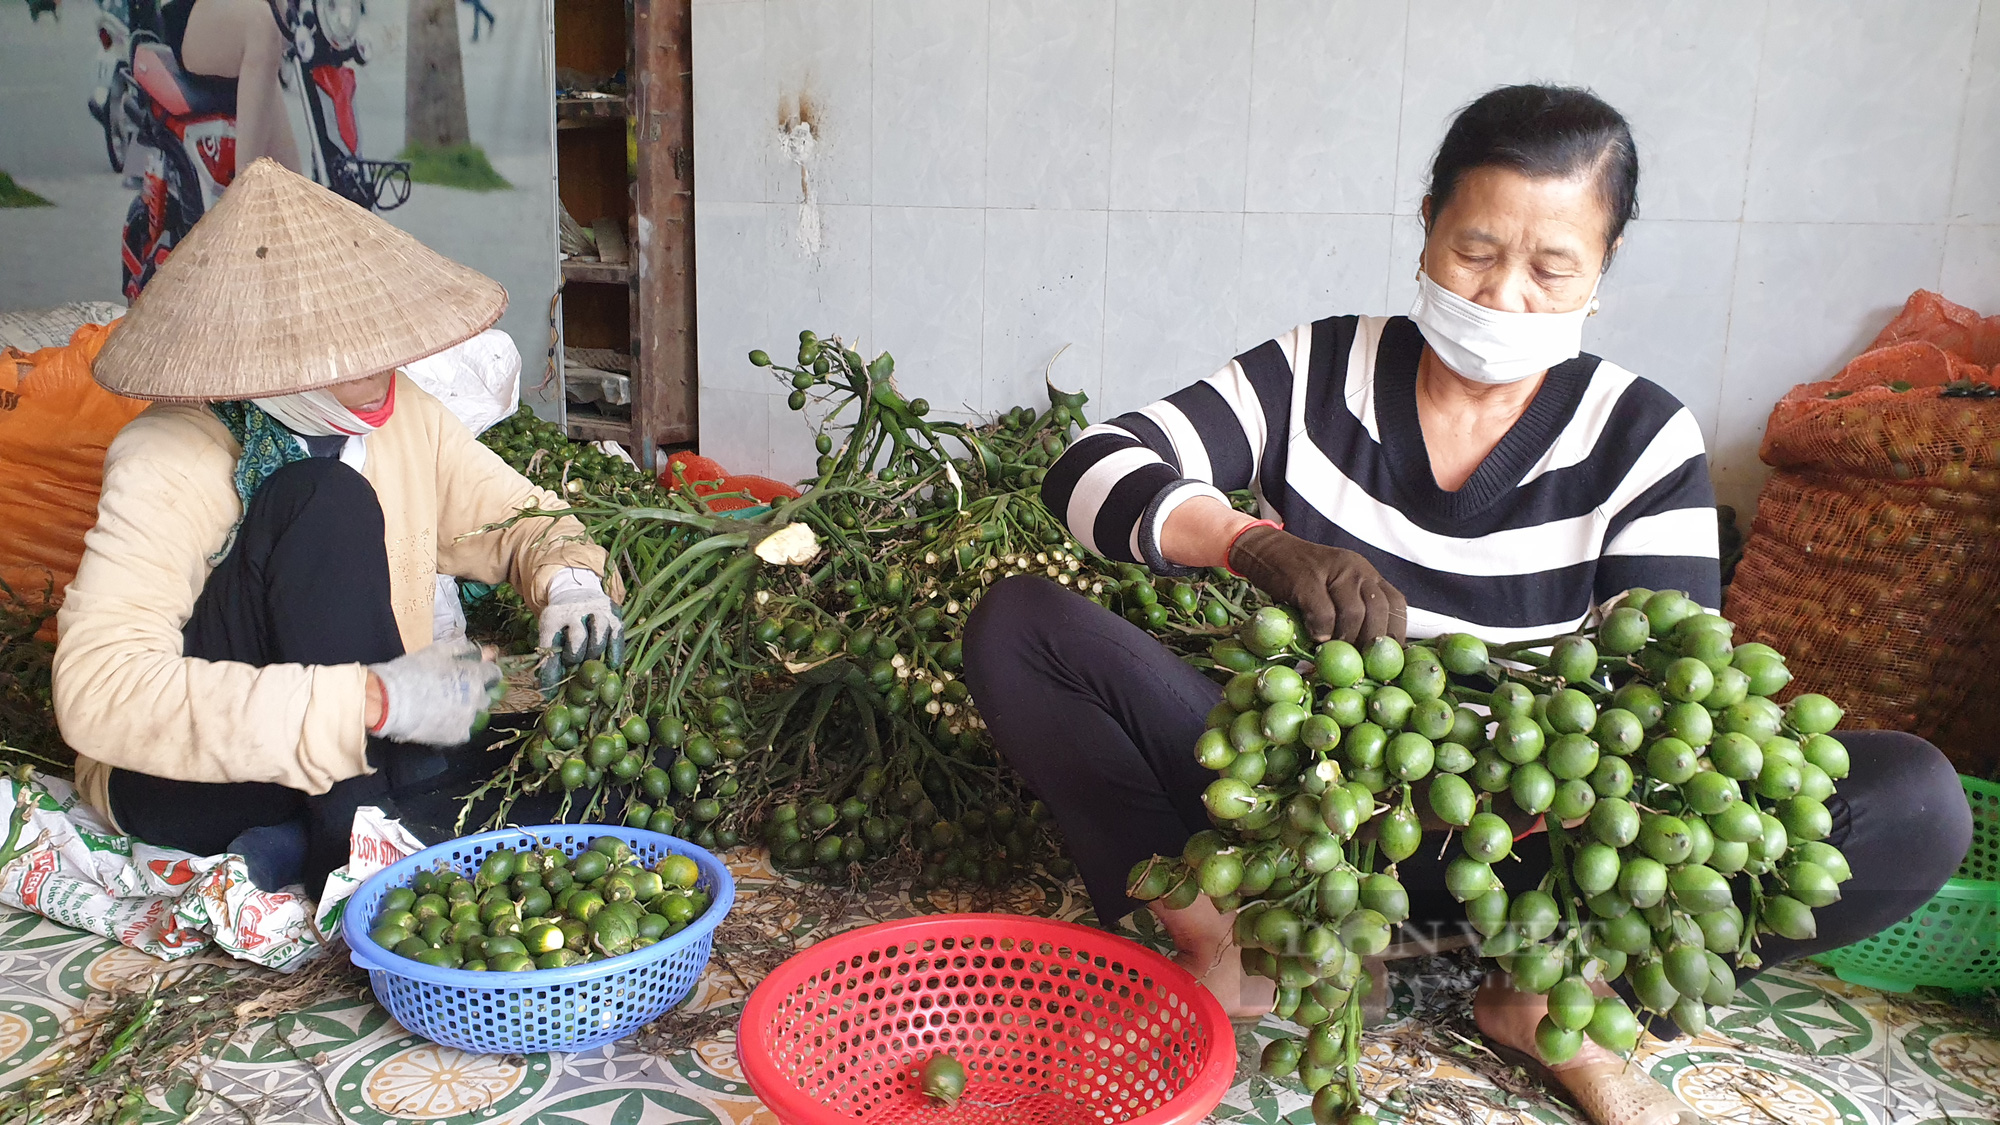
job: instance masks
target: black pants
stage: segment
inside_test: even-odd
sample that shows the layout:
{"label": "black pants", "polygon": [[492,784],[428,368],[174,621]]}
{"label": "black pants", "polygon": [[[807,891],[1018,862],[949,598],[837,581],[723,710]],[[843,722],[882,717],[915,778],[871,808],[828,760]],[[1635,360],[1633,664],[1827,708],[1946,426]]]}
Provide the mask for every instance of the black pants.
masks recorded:
{"label": "black pants", "polygon": [[[261,666],[279,663],[326,665],[385,662],[405,653],[391,607],[382,509],[367,479],[337,460],[316,458],[290,464],[269,477],[253,497],[232,548],[210,576],[183,631],[185,656]],[[238,835],[251,828],[302,819],[307,827],[306,888],[316,895],[327,873],[346,863],[353,812],[362,805],[393,806],[392,792],[444,767],[437,752],[369,738],[368,760],[377,772],[344,780],[314,796],[271,783],[199,784],[115,769],[109,782],[111,808],[123,830],[150,843],[207,855],[224,852]]]}
{"label": "black pants", "polygon": [[[1199,796],[1215,775],[1197,765],[1191,752],[1222,689],[1137,627],[1081,596],[1038,577],[1001,580],[984,596],[966,626],[966,678],[1000,752],[1053,811],[1100,919],[1109,923],[1139,907],[1123,892],[1128,869],[1149,855],[1178,855],[1190,834],[1211,826]],[[1839,734],[1852,759],[1851,773],[1827,803],[1835,824],[1828,842],[1842,850],[1854,872],[1838,903],[1814,911],[1819,934],[1806,942],[1765,935],[1757,947],[1766,966],[1854,943],[1900,921],[1928,900],[1961,863],[1971,840],[1971,816],[1955,772],[1940,751],[1923,740],[1900,732],[1854,731]],[[1443,889],[1443,867],[1459,850],[1436,836],[1398,868],[1412,901],[1411,926],[1456,931],[1465,924],[1463,910]],[[1520,860],[1497,867],[1511,891],[1538,885],[1550,862],[1547,837],[1538,833],[1515,845]]]}

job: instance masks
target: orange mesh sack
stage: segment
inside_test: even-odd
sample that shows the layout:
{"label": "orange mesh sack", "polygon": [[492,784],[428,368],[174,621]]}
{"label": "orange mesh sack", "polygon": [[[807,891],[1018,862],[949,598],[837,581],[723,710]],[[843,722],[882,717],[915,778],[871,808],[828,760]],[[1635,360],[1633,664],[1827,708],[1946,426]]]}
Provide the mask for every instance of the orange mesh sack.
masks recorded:
{"label": "orange mesh sack", "polygon": [[[105,450],[120,428],[147,406],[146,402],[114,395],[98,386],[90,376],[90,365],[112,328],[104,325],[85,325],[76,330],[68,345],[24,353],[10,349],[0,353],[0,529],[0,577],[19,599],[36,605],[46,598],[57,600],[73,577],[83,550],[83,535],[95,523]],[[52,637],[53,621],[43,631]]]}
{"label": "orange mesh sack", "polygon": [[755,474],[729,474],[716,460],[682,450],[671,455],[659,478],[662,485],[671,488],[685,482],[712,512],[735,511],[774,503],[779,500],[797,498],[800,494],[796,489],[778,480]]}
{"label": "orange mesh sack", "polygon": [[1766,484],[1724,609],[1743,637],[1773,644],[1788,654],[1796,691],[1820,691],[1840,701],[1855,725],[1912,731],[1938,742],[1964,771],[1985,774],[2000,758],[2000,746],[1967,721],[1972,711],[1991,707],[2000,719],[2000,552],[1993,549],[2000,526],[2000,391],[1991,366],[2000,360],[2000,318],[1984,318],[1927,291],[1918,291],[1871,345],[1832,379],[1794,387],[1773,409],[1759,454],[1777,470]]}

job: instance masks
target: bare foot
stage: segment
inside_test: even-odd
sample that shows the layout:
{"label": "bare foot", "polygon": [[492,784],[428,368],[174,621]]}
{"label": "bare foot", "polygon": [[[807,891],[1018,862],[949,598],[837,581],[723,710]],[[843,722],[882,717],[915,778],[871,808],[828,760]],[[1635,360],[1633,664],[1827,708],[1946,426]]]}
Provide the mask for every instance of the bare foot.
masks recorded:
{"label": "bare foot", "polygon": [[[1484,979],[1475,997],[1475,1022],[1482,1034],[1489,1039],[1539,1060],[1540,1056],[1535,1043],[1536,1028],[1547,1011],[1547,997],[1514,990],[1505,973],[1493,972]],[[1586,1037],[1582,1047],[1574,1058],[1550,1069],[1558,1072],[1580,1067],[1621,1062],[1617,1056]]]}
{"label": "bare foot", "polygon": [[1246,973],[1242,970],[1238,948],[1233,943],[1223,946],[1213,957],[1184,952],[1176,954],[1175,961],[1197,978],[1220,1002],[1231,1019],[1255,1019],[1272,1013],[1276,1000],[1276,983],[1268,979]]}
{"label": "bare foot", "polygon": [[[1575,1058],[1548,1068],[1594,1125],[1702,1125],[1699,1115],[1640,1069],[1586,1038]],[[1547,998],[1514,990],[1505,974],[1496,972],[1487,976],[1475,998],[1475,1022],[1484,1036],[1498,1045],[1511,1048],[1539,1061],[1541,1057],[1535,1045],[1535,1028],[1547,1011]],[[1610,989],[1594,985],[1601,994],[1610,995]]]}
{"label": "bare foot", "polygon": [[1218,912],[1205,896],[1186,908],[1172,909],[1157,901],[1149,905],[1172,939],[1177,951],[1175,960],[1214,994],[1232,1019],[1260,1018],[1273,1010],[1276,999],[1276,982],[1244,973],[1233,932],[1234,912],[1225,914]]}

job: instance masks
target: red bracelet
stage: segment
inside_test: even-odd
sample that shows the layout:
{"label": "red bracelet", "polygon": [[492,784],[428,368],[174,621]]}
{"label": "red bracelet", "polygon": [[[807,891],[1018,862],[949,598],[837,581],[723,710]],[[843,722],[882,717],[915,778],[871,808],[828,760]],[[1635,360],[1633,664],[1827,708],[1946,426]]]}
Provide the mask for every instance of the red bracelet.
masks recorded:
{"label": "red bracelet", "polygon": [[1239,578],[1246,577],[1234,569],[1230,561],[1235,542],[1245,533],[1256,527],[1267,527],[1282,530],[1282,524],[1268,519],[1257,519],[1245,525],[1234,534],[1225,547],[1224,560],[1224,568],[1231,574]]}

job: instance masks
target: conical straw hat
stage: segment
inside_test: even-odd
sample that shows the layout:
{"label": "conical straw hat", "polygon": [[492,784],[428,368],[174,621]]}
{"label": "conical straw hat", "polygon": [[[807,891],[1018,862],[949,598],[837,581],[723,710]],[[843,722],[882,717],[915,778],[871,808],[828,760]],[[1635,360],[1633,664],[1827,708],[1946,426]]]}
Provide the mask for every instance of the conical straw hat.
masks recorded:
{"label": "conical straw hat", "polygon": [[386,221],[265,157],[241,172],[219,202],[179,243],[108,338],[92,367],[96,381],[117,394],[155,400],[200,401],[267,397],[322,388],[390,370],[467,340],[497,322],[508,301],[504,288],[490,278],[441,256]]}

